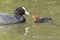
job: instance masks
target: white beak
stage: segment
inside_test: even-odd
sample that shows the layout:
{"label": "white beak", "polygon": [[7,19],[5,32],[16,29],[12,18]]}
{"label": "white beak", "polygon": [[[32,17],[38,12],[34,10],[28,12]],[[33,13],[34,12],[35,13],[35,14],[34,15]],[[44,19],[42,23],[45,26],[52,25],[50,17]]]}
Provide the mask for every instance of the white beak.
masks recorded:
{"label": "white beak", "polygon": [[22,7],[25,11],[25,14],[30,15],[28,11],[26,11],[27,10],[23,7]]}

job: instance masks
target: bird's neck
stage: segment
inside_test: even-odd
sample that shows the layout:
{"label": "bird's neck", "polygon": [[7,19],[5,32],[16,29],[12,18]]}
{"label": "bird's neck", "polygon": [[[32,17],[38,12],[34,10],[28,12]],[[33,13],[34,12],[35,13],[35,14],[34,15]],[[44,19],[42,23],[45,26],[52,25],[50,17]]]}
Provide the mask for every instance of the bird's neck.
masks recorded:
{"label": "bird's neck", "polygon": [[19,20],[21,16],[22,15],[15,15],[16,19],[18,19]]}

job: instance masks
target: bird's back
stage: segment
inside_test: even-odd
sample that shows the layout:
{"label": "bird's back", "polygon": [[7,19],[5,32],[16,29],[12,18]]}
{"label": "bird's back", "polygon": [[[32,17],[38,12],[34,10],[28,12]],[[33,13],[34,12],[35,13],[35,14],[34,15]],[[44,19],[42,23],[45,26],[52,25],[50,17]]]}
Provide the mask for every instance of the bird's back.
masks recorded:
{"label": "bird's back", "polygon": [[52,20],[52,18],[48,17],[44,17],[46,18],[37,19],[39,20],[35,21],[35,23],[40,23],[51,22]]}
{"label": "bird's back", "polygon": [[7,15],[0,15],[0,24],[10,24],[19,22],[23,20],[23,18],[21,16],[19,20],[14,17],[15,16]]}

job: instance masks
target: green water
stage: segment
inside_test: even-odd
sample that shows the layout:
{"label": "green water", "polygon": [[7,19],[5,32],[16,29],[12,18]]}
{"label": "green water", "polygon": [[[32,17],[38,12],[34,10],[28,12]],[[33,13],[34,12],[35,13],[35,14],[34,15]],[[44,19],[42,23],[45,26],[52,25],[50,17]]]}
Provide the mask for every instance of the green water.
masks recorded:
{"label": "green water", "polygon": [[[26,19],[26,22],[21,24],[17,24],[7,25],[0,25],[0,40],[60,40],[60,0],[0,0],[0,11],[1,15],[2,13],[6,14],[5,13],[12,15],[14,15],[14,12],[15,8],[22,6],[24,6],[28,11],[31,15],[30,16],[26,15],[24,15]],[[48,17],[46,16],[52,17],[52,20],[54,20],[50,23],[36,24],[36,27],[33,27],[34,23],[32,17],[32,15],[37,15],[41,17]],[[29,28],[28,31],[27,33],[25,29],[28,28]]]}

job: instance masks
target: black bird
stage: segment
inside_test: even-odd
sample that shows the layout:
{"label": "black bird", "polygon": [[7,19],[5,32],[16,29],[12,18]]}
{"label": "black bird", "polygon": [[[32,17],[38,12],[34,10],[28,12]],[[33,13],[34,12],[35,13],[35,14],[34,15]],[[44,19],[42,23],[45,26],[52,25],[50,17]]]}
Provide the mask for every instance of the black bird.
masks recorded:
{"label": "black bird", "polygon": [[7,14],[0,14],[0,24],[7,24],[20,23],[25,22],[26,19],[25,18],[23,15],[25,14],[30,15],[24,7],[20,7],[16,8],[14,12],[14,16]]}

